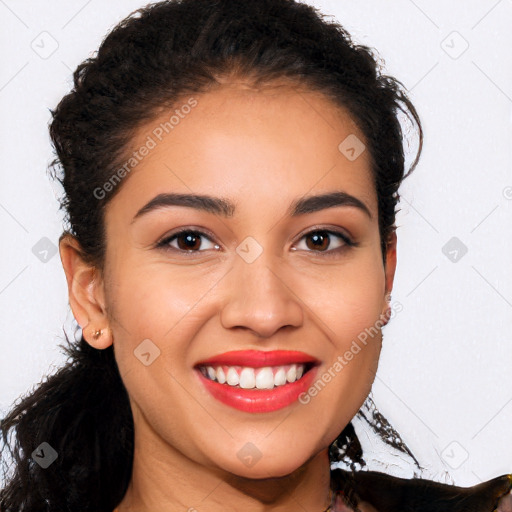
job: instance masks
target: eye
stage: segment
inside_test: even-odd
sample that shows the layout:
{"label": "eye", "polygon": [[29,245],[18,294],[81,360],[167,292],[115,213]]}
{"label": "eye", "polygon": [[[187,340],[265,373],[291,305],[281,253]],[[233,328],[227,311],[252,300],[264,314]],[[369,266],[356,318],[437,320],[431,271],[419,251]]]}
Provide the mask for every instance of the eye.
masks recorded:
{"label": "eye", "polygon": [[[212,249],[218,249],[221,247],[217,244],[213,243],[208,235],[201,231],[193,230],[187,228],[177,232],[163,239],[157,244],[157,248],[161,248],[180,251],[185,253],[202,252],[198,250],[201,245],[201,238],[204,238],[209,241],[212,246],[203,250]],[[171,245],[176,242],[177,246]]]}
{"label": "eye", "polygon": [[[318,229],[311,231],[302,236],[301,241],[304,239],[311,241],[305,243],[306,247],[313,250],[307,252],[314,252],[325,253],[325,256],[330,256],[345,250],[351,247],[357,246],[358,244],[352,240],[344,233],[336,231],[323,229]],[[331,248],[331,237],[334,236],[338,238],[338,242],[337,247]],[[297,250],[297,248],[293,248],[293,250]]]}
{"label": "eye", "polygon": [[[306,249],[314,249],[307,252],[317,252],[323,255],[328,256],[334,255],[351,247],[359,245],[352,240],[344,233],[332,230],[322,229],[315,229],[303,235],[300,240],[307,239],[311,240],[311,243],[306,242]],[[188,254],[196,252],[203,252],[200,250],[202,237],[212,245],[202,250],[215,249],[220,249],[220,246],[212,241],[210,236],[201,231],[185,228],[163,239],[157,243],[156,247],[166,250],[176,251]],[[337,247],[332,248],[331,237],[333,236],[339,239]],[[297,247],[293,247],[292,250],[297,250]]]}

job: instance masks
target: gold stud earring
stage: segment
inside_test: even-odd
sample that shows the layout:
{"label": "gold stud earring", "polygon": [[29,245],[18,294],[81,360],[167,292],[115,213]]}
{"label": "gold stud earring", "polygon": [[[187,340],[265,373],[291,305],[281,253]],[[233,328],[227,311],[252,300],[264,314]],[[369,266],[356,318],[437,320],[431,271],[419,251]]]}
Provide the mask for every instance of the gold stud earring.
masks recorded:
{"label": "gold stud earring", "polygon": [[101,335],[103,331],[101,330],[99,330],[92,333],[92,334],[95,340],[97,340]]}

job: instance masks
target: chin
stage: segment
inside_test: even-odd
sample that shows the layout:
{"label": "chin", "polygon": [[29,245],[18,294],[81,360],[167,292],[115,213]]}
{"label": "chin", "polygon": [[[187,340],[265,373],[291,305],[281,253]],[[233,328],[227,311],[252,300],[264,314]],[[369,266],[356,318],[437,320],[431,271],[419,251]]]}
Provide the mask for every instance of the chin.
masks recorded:
{"label": "chin", "polygon": [[306,461],[300,462],[290,460],[289,454],[284,454],[278,459],[273,457],[272,460],[264,461],[264,457],[261,458],[251,466],[247,465],[246,467],[238,465],[236,467],[232,467],[227,470],[241,477],[253,479],[260,479],[279,478],[287,476],[291,474],[301,467]]}

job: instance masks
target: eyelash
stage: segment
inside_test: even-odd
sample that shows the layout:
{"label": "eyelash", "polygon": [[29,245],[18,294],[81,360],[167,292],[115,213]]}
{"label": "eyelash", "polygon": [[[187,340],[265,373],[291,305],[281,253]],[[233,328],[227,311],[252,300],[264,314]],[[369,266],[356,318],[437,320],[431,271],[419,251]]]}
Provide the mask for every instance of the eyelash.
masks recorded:
{"label": "eyelash", "polygon": [[[303,238],[319,233],[323,233],[337,236],[343,240],[344,245],[335,249],[328,249],[324,251],[305,250],[309,252],[317,253],[323,257],[336,257],[336,256],[352,247],[356,247],[360,244],[354,241],[345,234],[339,231],[319,228],[316,228],[303,234],[299,240],[299,243]],[[177,251],[187,256],[192,256],[193,253],[204,252],[199,250],[194,250],[188,251],[169,246],[170,242],[184,234],[189,234],[198,235],[207,238],[210,242],[215,243],[207,233],[201,231],[188,228],[184,228],[163,239],[156,244],[156,248],[161,248],[167,251]]]}

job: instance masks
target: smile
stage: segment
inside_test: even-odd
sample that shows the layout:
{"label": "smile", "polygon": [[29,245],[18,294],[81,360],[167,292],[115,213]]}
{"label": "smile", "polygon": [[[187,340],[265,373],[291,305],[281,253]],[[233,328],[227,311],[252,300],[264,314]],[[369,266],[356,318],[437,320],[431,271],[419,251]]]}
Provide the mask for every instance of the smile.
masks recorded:
{"label": "smile", "polygon": [[270,389],[298,381],[313,365],[311,362],[307,364],[294,364],[281,366],[257,368],[236,366],[200,366],[199,368],[203,375],[211,380],[234,387],[246,389]]}
{"label": "smile", "polygon": [[242,411],[254,413],[275,411],[290,405],[296,401],[300,395],[310,387],[317,372],[320,361],[302,352],[292,351],[267,351],[249,350],[229,352],[209,359],[195,365],[195,370],[201,382],[211,396],[224,404]]}

